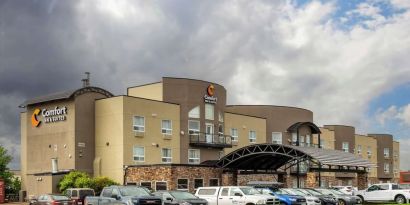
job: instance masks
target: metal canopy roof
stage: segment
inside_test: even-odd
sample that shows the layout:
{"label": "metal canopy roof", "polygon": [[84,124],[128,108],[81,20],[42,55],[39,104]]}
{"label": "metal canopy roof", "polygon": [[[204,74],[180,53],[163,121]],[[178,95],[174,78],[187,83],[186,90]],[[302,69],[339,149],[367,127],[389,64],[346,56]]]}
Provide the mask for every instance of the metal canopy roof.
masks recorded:
{"label": "metal canopy roof", "polygon": [[287,130],[289,132],[297,132],[298,129],[303,126],[308,126],[310,129],[313,135],[314,134],[319,134],[321,133],[320,128],[315,125],[314,123],[310,122],[297,122],[290,126]]}
{"label": "metal canopy roof", "polygon": [[238,149],[228,154],[216,163],[216,167],[248,170],[261,170],[268,169],[275,170],[285,165],[294,163],[295,160],[302,161],[310,161],[317,164],[326,165],[330,167],[334,166],[350,168],[364,168],[375,167],[375,165],[364,159],[358,157],[352,154],[336,150],[319,149],[319,148],[284,145],[265,143],[267,144],[255,144]]}

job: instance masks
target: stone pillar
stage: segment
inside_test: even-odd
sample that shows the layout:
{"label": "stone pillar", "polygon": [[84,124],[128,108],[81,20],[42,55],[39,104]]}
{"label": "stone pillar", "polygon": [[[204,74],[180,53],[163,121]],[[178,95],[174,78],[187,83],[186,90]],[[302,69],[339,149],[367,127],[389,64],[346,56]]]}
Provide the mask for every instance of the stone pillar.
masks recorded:
{"label": "stone pillar", "polygon": [[314,172],[307,172],[306,179],[305,187],[308,188],[317,188],[319,185],[316,178],[316,173]]}
{"label": "stone pillar", "polygon": [[357,173],[357,185],[359,190],[362,190],[367,188],[368,183],[367,172],[359,172],[361,173]]}
{"label": "stone pillar", "polygon": [[222,186],[237,186],[238,176],[236,171],[234,172],[227,172],[222,174]]}

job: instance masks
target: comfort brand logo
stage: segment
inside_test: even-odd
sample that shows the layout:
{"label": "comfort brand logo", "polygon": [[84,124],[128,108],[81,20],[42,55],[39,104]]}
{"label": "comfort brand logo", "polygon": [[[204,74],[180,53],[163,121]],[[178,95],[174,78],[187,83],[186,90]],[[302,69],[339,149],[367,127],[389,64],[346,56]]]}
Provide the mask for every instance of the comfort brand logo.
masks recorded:
{"label": "comfort brand logo", "polygon": [[207,92],[209,96],[213,96],[214,94],[214,89],[215,89],[213,84],[210,84],[207,89]]}
{"label": "comfort brand logo", "polygon": [[204,99],[205,103],[216,104],[217,102],[217,97],[214,97],[215,92],[215,88],[213,84],[210,84],[207,88],[207,92],[204,96]]}
{"label": "comfort brand logo", "polygon": [[38,109],[35,109],[31,117],[31,123],[33,127],[38,127],[40,124],[42,122],[37,119],[37,116],[40,114],[41,110],[37,108]]}

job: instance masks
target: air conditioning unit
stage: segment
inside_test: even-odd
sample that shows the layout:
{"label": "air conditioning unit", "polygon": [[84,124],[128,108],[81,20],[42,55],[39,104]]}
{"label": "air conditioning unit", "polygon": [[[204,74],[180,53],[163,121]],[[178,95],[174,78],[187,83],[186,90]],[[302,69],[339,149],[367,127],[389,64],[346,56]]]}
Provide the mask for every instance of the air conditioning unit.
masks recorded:
{"label": "air conditioning unit", "polygon": [[137,137],[144,137],[145,136],[145,132],[138,131],[134,131],[134,136]]}

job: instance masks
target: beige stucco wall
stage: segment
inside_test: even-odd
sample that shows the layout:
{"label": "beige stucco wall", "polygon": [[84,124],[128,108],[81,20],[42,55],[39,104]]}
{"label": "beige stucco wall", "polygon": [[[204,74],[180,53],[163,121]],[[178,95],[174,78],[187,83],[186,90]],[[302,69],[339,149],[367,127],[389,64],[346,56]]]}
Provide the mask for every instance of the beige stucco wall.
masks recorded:
{"label": "beige stucco wall", "polygon": [[[120,96],[111,98],[99,100],[96,101],[96,114],[95,120],[96,126],[95,136],[96,144],[96,158],[94,164],[94,174],[97,176],[107,176],[122,184],[123,180],[123,169],[124,165],[144,164],[162,164],[161,153],[161,148],[172,148],[172,163],[180,163],[179,141],[180,133],[179,106],[175,104],[166,103],[150,100],[125,96]],[[141,116],[145,117],[145,133],[141,136],[135,136],[133,129],[133,116]],[[133,159],[133,146],[144,146],[145,150],[145,162],[135,162]],[[172,135],[163,137],[165,136],[161,133],[161,123],[163,119],[168,119],[172,121]]]}
{"label": "beige stucco wall", "polygon": [[[375,138],[363,135],[356,134],[355,137],[355,145],[356,143],[355,151],[355,155],[367,160],[368,160],[372,163],[377,164],[377,141]],[[371,168],[368,174],[368,177],[377,177],[377,169],[375,168]],[[369,157],[367,151],[368,153],[368,147],[370,147],[371,153],[370,159]],[[358,146],[361,145],[361,154],[358,153]]]}
{"label": "beige stucco wall", "polygon": [[25,112],[21,113],[20,114],[20,122],[21,128],[20,126],[21,142],[21,149],[20,147],[21,153],[20,161],[21,163],[21,175],[20,173],[21,179],[21,189],[23,190],[27,190],[26,186],[27,178],[26,174],[27,174],[27,129],[27,123],[26,125],[27,117],[27,113]]}
{"label": "beige stucco wall", "polygon": [[34,196],[38,197],[40,194],[53,193],[59,193],[59,191],[57,187],[58,182],[61,180],[64,175],[63,174],[59,175],[54,175],[49,174],[45,175],[28,175],[27,177],[27,181],[28,179],[29,183],[27,183],[27,187],[30,191],[27,196],[28,200]]}
{"label": "beige stucco wall", "polygon": [[393,166],[394,178],[397,179],[400,177],[400,147],[400,143],[397,141],[393,141]]}
{"label": "beige stucco wall", "polygon": [[[227,148],[223,151],[227,154],[235,150],[240,148],[251,144],[266,143],[267,139],[266,138],[266,119],[254,117],[238,114],[229,113],[225,113],[225,130],[224,130],[227,135],[231,135],[231,128],[236,128],[238,131],[238,143],[231,148]],[[256,143],[249,143],[249,131],[256,131]]]}
{"label": "beige stucco wall", "polygon": [[130,96],[139,97],[143,98],[156,100],[159,101],[163,101],[163,83],[161,82],[157,82],[159,83],[156,83],[145,85],[135,87],[131,87],[127,89],[127,95]]}
{"label": "beige stucco wall", "polygon": [[[335,146],[335,132],[331,130],[324,128],[321,127],[320,129],[321,133],[320,136],[321,140],[324,140],[324,144],[320,145],[326,149],[330,149],[334,150]],[[335,177],[335,173],[333,172],[323,172],[322,171],[321,176],[328,177]],[[314,144],[318,144],[318,135],[316,134],[314,134],[312,138]]]}
{"label": "beige stucco wall", "polygon": [[[50,172],[52,167],[51,164],[51,158],[58,158],[58,169],[61,170],[75,169],[75,125],[74,127],[75,119],[75,107],[72,99],[67,101],[57,102],[36,105],[27,107],[27,115],[26,119],[27,131],[27,174],[31,174],[45,172]],[[61,107],[67,106],[67,111],[66,120],[50,123],[45,123],[43,117],[39,115],[37,119],[42,121],[38,127],[33,127],[31,124],[31,117],[35,108],[44,109],[54,109],[56,106]]]}

